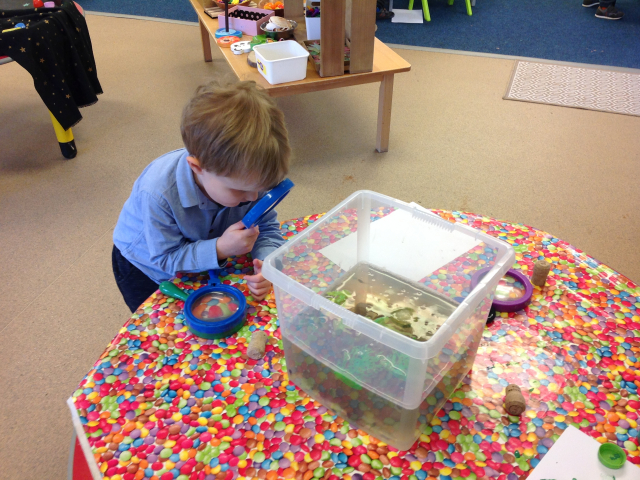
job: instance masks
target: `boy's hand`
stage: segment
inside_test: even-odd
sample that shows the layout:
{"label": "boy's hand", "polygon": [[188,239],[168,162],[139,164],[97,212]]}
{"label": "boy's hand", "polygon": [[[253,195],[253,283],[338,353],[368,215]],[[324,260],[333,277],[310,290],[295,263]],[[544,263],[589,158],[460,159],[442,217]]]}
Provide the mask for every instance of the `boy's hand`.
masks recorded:
{"label": "boy's hand", "polygon": [[255,300],[260,300],[264,299],[271,289],[272,285],[271,283],[263,277],[261,272],[263,263],[261,260],[255,259],[253,261],[255,274],[250,276],[244,276],[250,291]]}
{"label": "boy's hand", "polygon": [[244,224],[241,221],[228,227],[224,233],[218,239],[216,244],[217,256],[220,261],[233,256],[243,255],[251,251],[259,234],[259,227],[255,226],[249,229],[245,228]]}

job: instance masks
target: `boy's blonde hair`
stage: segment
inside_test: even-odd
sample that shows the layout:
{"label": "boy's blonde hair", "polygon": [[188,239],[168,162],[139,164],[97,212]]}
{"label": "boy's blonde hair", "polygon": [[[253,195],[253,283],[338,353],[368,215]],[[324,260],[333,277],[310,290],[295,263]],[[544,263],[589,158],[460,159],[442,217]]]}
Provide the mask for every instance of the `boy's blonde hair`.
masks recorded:
{"label": "boy's blonde hair", "polygon": [[199,87],[184,109],[181,124],[181,132],[184,144],[189,154],[198,159],[202,168],[217,175],[254,180],[264,189],[269,189],[281,181],[287,174],[289,165],[290,149],[283,113],[272,98],[252,81],[243,81],[224,86],[215,81]]}

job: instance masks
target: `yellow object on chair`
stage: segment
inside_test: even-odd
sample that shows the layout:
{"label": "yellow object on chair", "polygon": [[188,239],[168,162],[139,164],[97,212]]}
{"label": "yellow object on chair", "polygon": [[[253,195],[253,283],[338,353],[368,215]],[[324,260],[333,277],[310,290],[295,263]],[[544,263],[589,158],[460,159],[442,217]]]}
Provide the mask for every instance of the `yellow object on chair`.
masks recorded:
{"label": "yellow object on chair", "polygon": [[[422,2],[423,13],[424,17],[427,22],[431,21],[431,19],[427,0],[421,0]],[[465,0],[466,7],[467,13],[470,17],[472,15],[471,0]],[[408,8],[409,10],[413,10],[413,6],[414,0],[410,0]],[[448,5],[453,5],[454,0],[448,0]]]}
{"label": "yellow object on chair", "polygon": [[64,130],[64,129],[52,113],[49,111],[56,136],[59,143],[60,147],[62,153],[65,158],[70,159],[75,158],[77,151],[73,135],[71,128]]}

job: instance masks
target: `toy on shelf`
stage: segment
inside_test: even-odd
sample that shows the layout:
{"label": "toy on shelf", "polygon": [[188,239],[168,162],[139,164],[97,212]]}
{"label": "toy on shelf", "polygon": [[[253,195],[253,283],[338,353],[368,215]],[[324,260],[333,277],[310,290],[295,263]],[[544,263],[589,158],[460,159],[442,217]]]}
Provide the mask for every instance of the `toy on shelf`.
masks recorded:
{"label": "toy on shelf", "polygon": [[262,0],[258,3],[258,7],[261,8],[272,10],[284,9],[284,4],[281,2],[271,2],[267,0]]}
{"label": "toy on shelf", "polygon": [[[251,1],[252,0],[245,0],[241,1],[237,0],[230,0],[227,4],[234,6],[243,6],[250,5]],[[217,1],[215,2],[220,8],[224,9],[227,2],[221,1]]]}
{"label": "toy on shelf", "polygon": [[260,34],[262,35],[257,35],[252,38],[250,42],[251,49],[252,51],[255,46],[260,45],[267,43],[272,43],[276,41],[272,38],[268,38],[265,34]]}
{"label": "toy on shelf", "polygon": [[[212,18],[218,18],[219,16],[224,14],[224,2],[217,3],[211,0],[202,0],[204,4],[204,12]],[[241,4],[234,5],[230,4],[231,8],[238,6],[247,6],[257,8],[257,4],[253,1],[249,1],[248,3],[244,2]]]}
{"label": "toy on shelf", "polygon": [[305,12],[306,17],[311,18],[321,17],[320,16],[320,2],[312,2],[311,6],[310,6],[308,1],[307,6]]}
{"label": "toy on shelf", "polygon": [[[304,46],[309,52],[311,61],[312,61],[316,71],[320,72],[321,56],[321,44],[320,40],[308,40],[303,42]],[[349,72],[350,62],[350,49],[345,46],[344,49],[344,72],[347,73]]]}
{"label": "toy on shelf", "polygon": [[305,15],[305,21],[307,32],[307,40],[321,40],[321,29],[320,6],[320,2],[307,0],[306,4]]}
{"label": "toy on shelf", "polygon": [[231,50],[234,54],[238,55],[251,52],[252,47],[250,41],[242,41],[240,42],[236,42],[231,45]]}
{"label": "toy on shelf", "polygon": [[232,7],[226,12],[218,16],[219,24],[228,21],[231,28],[238,30],[248,35],[254,36],[262,33],[260,26],[269,21],[274,15],[274,11],[250,7]]}
{"label": "toy on shelf", "polygon": [[288,20],[282,17],[275,16],[270,18],[268,22],[263,23],[260,28],[267,37],[279,40],[284,40],[294,37],[293,33],[297,26],[297,22],[292,20]]}
{"label": "toy on shelf", "polygon": [[243,9],[238,9],[229,13],[229,17],[243,20],[247,20],[256,21],[265,17],[266,15],[262,13],[258,12],[251,11]]}
{"label": "toy on shelf", "polygon": [[247,58],[247,62],[249,66],[253,68],[257,68],[257,61],[256,56],[254,51],[253,50],[248,54]]}
{"label": "toy on shelf", "polygon": [[[256,59],[257,69],[267,82],[273,85],[303,80],[306,76],[307,72],[307,61],[309,54],[306,49],[294,40],[284,40],[255,46],[254,51],[256,55]],[[242,221],[247,225],[246,220]]]}
{"label": "toy on shelf", "polygon": [[258,3],[258,8],[269,10],[273,10],[276,16],[280,16],[280,17],[284,16],[284,5],[281,1],[261,0]]}
{"label": "toy on shelf", "polygon": [[291,30],[296,23],[296,22],[288,20],[284,18],[280,17],[272,17],[267,24],[264,24],[265,30],[270,31],[282,31]]}
{"label": "toy on shelf", "polygon": [[216,39],[216,42],[220,47],[225,48],[230,48],[233,43],[237,42],[238,38],[239,37],[233,36],[225,36]]}
{"label": "toy on shelf", "polygon": [[224,16],[225,28],[219,28],[215,33],[215,38],[219,39],[223,37],[231,36],[241,38],[243,34],[241,31],[229,28],[229,2],[225,0],[224,5],[224,9],[225,13]]}

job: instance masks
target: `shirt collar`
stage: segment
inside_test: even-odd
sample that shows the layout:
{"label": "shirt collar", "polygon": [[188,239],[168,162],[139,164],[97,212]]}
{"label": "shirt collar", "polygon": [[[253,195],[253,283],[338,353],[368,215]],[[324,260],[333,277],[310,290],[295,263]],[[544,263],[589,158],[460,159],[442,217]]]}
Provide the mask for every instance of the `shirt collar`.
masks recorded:
{"label": "shirt collar", "polygon": [[202,209],[219,209],[223,207],[207,198],[196,183],[191,169],[187,161],[187,157],[190,154],[185,150],[178,162],[176,173],[176,182],[181,204],[184,208],[198,206]]}

